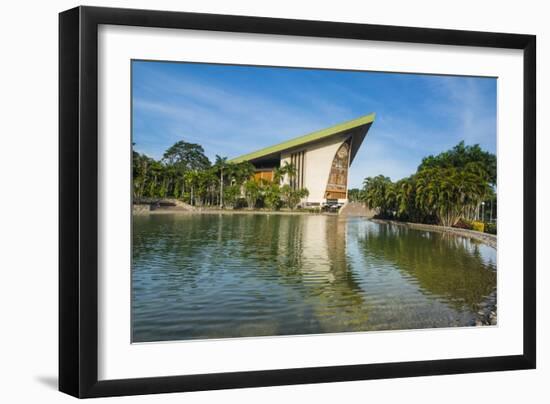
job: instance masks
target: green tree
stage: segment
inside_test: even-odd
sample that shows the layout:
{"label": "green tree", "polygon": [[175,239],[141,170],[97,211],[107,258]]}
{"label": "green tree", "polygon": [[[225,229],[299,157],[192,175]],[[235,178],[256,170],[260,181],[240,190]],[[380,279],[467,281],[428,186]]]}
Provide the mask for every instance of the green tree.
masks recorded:
{"label": "green tree", "polygon": [[434,156],[429,156],[423,159],[416,173],[393,183],[388,177],[380,176],[365,178],[362,199],[372,208],[378,209],[380,217],[396,217],[402,220],[430,223],[436,222],[445,226],[453,226],[461,219],[471,220],[478,217],[482,202],[490,200],[494,194],[493,186],[496,181],[496,158],[493,154],[483,151],[478,145],[467,146],[462,141],[450,150]]}
{"label": "green tree", "polygon": [[394,186],[395,192],[396,209],[398,217],[401,219],[417,221],[423,221],[423,216],[422,212],[415,208],[416,194],[416,178],[414,175],[397,181]]}
{"label": "green tree", "polygon": [[301,188],[297,190],[296,190],[294,195],[295,199],[295,203],[293,204],[293,208],[295,208],[298,203],[303,199],[308,197],[309,195],[309,190],[306,188]]}
{"label": "green tree", "polygon": [[144,195],[145,185],[146,187],[149,166],[149,162],[147,157],[138,153],[134,151],[133,154],[133,197],[137,200],[141,199]]}
{"label": "green tree", "polygon": [[244,189],[248,207],[255,208],[258,200],[260,197],[262,191],[259,183],[253,179],[248,179],[244,184]]}
{"label": "green tree", "polygon": [[389,217],[393,216],[393,211],[395,211],[396,197],[395,187],[390,178],[380,175],[373,177],[367,177],[364,181],[364,202],[372,209],[378,208],[380,217]]}
{"label": "green tree", "polygon": [[224,188],[224,200],[226,204],[232,207],[234,207],[240,195],[240,188],[238,185],[232,184],[234,185],[229,185]]}
{"label": "green tree", "polygon": [[209,160],[204,153],[203,147],[197,144],[186,142],[182,140],[177,142],[166,150],[162,158],[162,162],[164,166],[163,174],[164,178],[159,191],[162,197],[169,196],[186,200],[193,204],[195,195],[194,194],[197,173],[208,169],[211,165]]}
{"label": "green tree", "polygon": [[462,218],[466,216],[479,205],[484,198],[489,195],[490,187],[486,173],[479,170],[479,165],[475,163],[469,163],[462,169],[452,167],[446,168],[436,167],[424,169],[417,174],[416,199],[416,205],[428,213],[436,216],[439,223],[445,226],[453,226]]}
{"label": "green tree", "polygon": [[363,192],[361,189],[355,188],[353,188],[348,190],[348,198],[350,202],[363,202],[364,198]]}
{"label": "green tree", "polygon": [[309,191],[305,188],[297,189],[293,189],[289,184],[285,184],[280,187],[280,196],[281,200],[288,208],[292,209],[296,208],[303,198],[309,197]]}
{"label": "green tree", "polygon": [[255,169],[253,165],[249,161],[238,163],[228,163],[226,169],[227,173],[227,177],[230,183],[240,185],[244,184],[247,181],[253,176]]}
{"label": "green tree", "polygon": [[297,170],[294,164],[290,163],[289,164],[287,160],[284,165],[274,168],[273,182],[278,184],[282,181],[288,176],[290,182],[295,178],[297,174]]}
{"label": "green tree", "polygon": [[293,190],[290,185],[286,184],[285,184],[280,187],[280,196],[282,203],[287,206],[285,207],[292,208],[292,198]]}
{"label": "green tree", "polygon": [[210,162],[204,153],[203,147],[197,144],[192,143],[188,143],[184,141],[178,141],[164,152],[163,159],[167,165],[175,166],[180,172],[183,172],[191,170],[204,170],[210,167]]}
{"label": "green tree", "polygon": [[274,210],[278,210],[282,207],[281,192],[279,185],[275,183],[269,183],[264,186],[264,200],[267,207]]}
{"label": "green tree", "polygon": [[196,197],[195,191],[200,185],[200,176],[199,171],[191,170],[184,173],[184,179],[187,189],[189,189],[189,202],[192,206],[196,204],[195,196]]}
{"label": "green tree", "polygon": [[152,160],[150,165],[148,177],[148,191],[146,196],[150,197],[154,197],[158,196],[159,192],[159,181],[161,181],[164,175],[164,168],[162,164],[157,161]]}
{"label": "green tree", "polygon": [[484,170],[491,185],[496,185],[497,173],[497,166],[496,155],[482,150],[479,144],[468,146],[463,140],[450,150],[441,153],[435,156],[431,155],[423,159],[417,171],[421,171],[427,168],[448,168],[453,167],[459,169],[464,169],[469,163],[478,163],[478,168]]}

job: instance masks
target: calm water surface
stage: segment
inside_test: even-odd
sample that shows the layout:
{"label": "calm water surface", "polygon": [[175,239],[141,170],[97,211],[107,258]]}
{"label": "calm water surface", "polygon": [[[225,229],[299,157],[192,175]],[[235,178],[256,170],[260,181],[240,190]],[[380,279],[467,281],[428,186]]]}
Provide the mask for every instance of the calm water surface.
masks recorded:
{"label": "calm water surface", "polygon": [[400,226],[374,223],[362,218],[340,218],[336,216],[224,214],[134,216],[133,239],[132,299],[133,342],[236,337],[464,326],[473,325],[478,310],[496,299],[496,250],[468,239],[444,234],[408,229]]}

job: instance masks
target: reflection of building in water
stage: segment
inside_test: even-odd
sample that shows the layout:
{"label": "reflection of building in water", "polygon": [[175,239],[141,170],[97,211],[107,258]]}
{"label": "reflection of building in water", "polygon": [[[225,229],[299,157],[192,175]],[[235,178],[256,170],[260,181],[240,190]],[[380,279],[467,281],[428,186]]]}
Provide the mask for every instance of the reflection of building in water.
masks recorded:
{"label": "reflection of building in water", "polygon": [[365,300],[365,294],[352,270],[349,262],[346,242],[349,222],[346,218],[341,218],[337,216],[318,216],[313,220],[305,220],[303,239],[304,243],[303,253],[309,265],[303,266],[301,272],[309,292],[306,300],[312,304],[315,317],[319,324],[320,328],[328,332],[355,331],[365,330],[367,327],[370,309]]}
{"label": "reflection of building in water", "polygon": [[310,274],[315,274],[315,276],[324,276],[326,280],[333,281],[335,276],[331,273],[332,264],[329,258],[329,254],[326,235],[327,233],[327,217],[323,216],[315,216],[310,220],[305,220],[303,228],[303,251],[304,257],[308,264],[302,271],[305,275]]}
{"label": "reflection of building in water", "polygon": [[256,167],[255,179],[272,181],[274,177],[274,170],[288,163],[293,165],[296,170],[296,176],[292,177],[286,176],[282,180],[294,189],[307,188],[310,195],[302,201],[302,205],[315,206],[330,204],[344,204],[347,200],[349,166],[353,163],[355,156],[374,120],[374,113],[296,138],[235,158],[229,161],[235,163],[249,161]]}
{"label": "reflection of building in water", "polygon": [[327,232],[327,216],[296,216],[276,215],[272,218],[278,221],[277,249],[280,267],[295,268],[297,272],[296,273],[306,277],[310,275],[321,276],[323,273],[327,275],[326,279],[330,278],[331,264],[329,257],[326,234]]}
{"label": "reflection of building in water", "polygon": [[315,215],[294,217],[281,215],[277,217],[279,221],[278,234],[278,253],[281,261],[288,265],[300,266],[299,271],[303,276],[312,276],[319,280],[334,281],[337,274],[347,270],[346,255],[346,239],[347,221],[336,216]]}
{"label": "reflection of building in water", "polygon": [[[353,278],[347,257],[347,250],[346,246],[348,225],[348,220],[334,216],[302,216],[300,221],[287,220],[285,225],[281,221],[279,245],[279,252],[284,254],[285,258],[296,254],[300,256],[292,260],[300,265],[299,272],[307,285],[308,282],[312,286],[330,283],[334,284],[331,290],[334,298],[341,292],[346,296],[360,291],[360,288]],[[295,251],[291,251],[287,248],[281,248],[281,244],[295,247]],[[289,223],[299,223],[296,230]]]}

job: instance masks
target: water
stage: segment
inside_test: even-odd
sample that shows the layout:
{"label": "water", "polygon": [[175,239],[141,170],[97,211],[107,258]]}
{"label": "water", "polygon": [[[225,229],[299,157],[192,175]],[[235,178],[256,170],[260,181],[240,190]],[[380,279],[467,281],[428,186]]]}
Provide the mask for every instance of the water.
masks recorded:
{"label": "water", "polygon": [[132,305],[133,342],[284,335],[465,326],[474,325],[477,312],[496,298],[496,253],[494,249],[469,239],[440,233],[413,230],[400,226],[375,223],[362,218],[343,218],[321,215],[181,214],[134,216],[133,233]]}

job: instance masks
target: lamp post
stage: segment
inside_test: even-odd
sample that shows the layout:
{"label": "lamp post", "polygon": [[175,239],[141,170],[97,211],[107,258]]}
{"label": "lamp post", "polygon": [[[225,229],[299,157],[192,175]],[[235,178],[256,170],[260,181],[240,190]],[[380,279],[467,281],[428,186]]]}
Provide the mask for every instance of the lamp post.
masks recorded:
{"label": "lamp post", "polygon": [[484,210],[485,202],[481,202],[482,208],[482,212],[481,221],[484,222],[485,222],[484,217]]}

